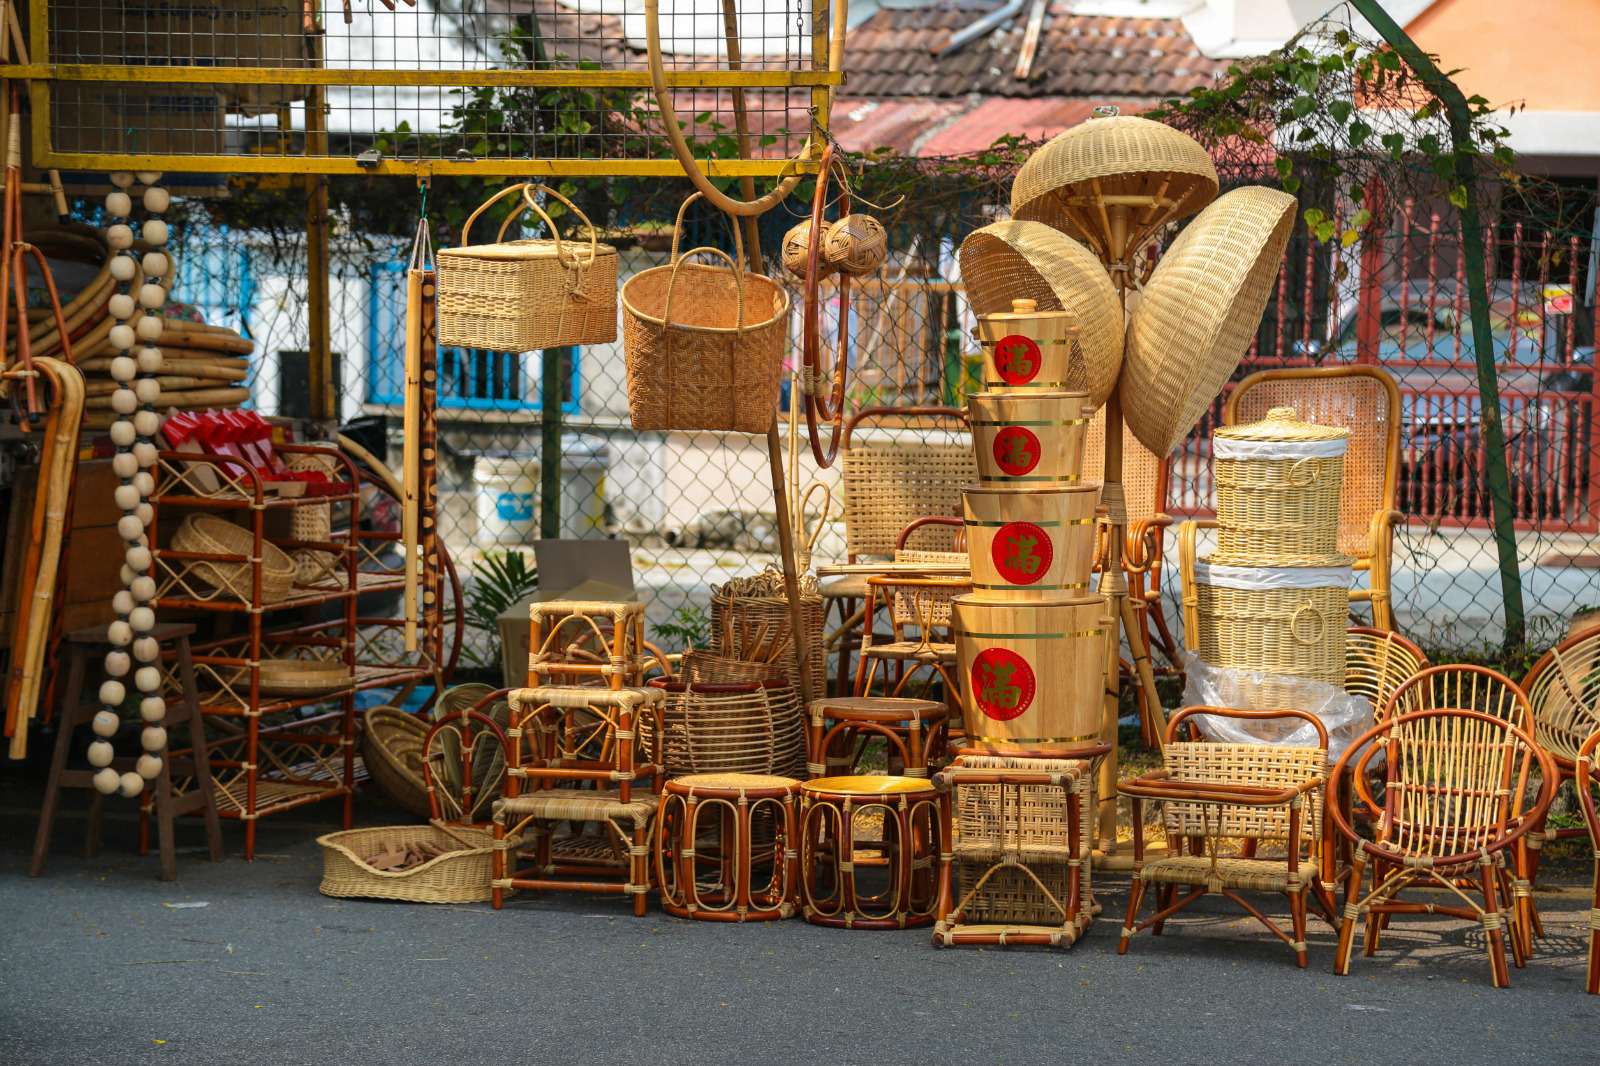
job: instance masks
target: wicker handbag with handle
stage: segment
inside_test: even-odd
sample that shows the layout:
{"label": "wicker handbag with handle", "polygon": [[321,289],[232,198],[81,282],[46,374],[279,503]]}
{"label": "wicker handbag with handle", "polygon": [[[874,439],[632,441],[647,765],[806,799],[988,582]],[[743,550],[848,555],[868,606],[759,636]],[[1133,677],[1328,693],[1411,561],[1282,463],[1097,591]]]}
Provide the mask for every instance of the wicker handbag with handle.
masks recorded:
{"label": "wicker handbag with handle", "polygon": [[[506,196],[521,193],[524,209],[531,209],[548,225],[553,238],[504,241],[505,231],[522,210],[509,214],[493,244],[464,246],[438,252],[437,328],[439,345],[517,353],[556,347],[615,342],[618,257],[615,248],[598,242],[594,225],[571,201],[543,185],[523,184],[510,186],[490,198],[471,215],[461,234],[465,242],[474,221],[491,205]],[[562,239],[550,217],[532,198],[538,190],[564,203],[588,229],[588,248]]]}
{"label": "wicker handbag with handle", "polygon": [[[734,225],[737,259],[712,246],[677,252],[686,208],[702,194],[694,193],[679,210],[669,265],[643,271],[625,282],[621,294],[629,403],[633,428],[640,430],[689,430],[764,433],[771,424],[777,409],[790,307],[788,292],[767,276],[746,271],[740,227]],[[728,267],[689,263],[690,257],[703,253],[724,259]]]}

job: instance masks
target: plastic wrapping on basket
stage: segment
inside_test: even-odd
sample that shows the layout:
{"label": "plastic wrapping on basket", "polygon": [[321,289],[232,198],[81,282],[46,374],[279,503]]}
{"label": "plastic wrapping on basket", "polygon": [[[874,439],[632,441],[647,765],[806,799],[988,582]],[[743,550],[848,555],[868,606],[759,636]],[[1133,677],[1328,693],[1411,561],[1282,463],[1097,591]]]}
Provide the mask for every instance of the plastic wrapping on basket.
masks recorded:
{"label": "plastic wrapping on basket", "polygon": [[[1186,679],[1182,700],[1184,706],[1211,706],[1253,710],[1300,709],[1319,717],[1328,733],[1329,762],[1335,762],[1373,720],[1373,706],[1366,698],[1310,678],[1210,666],[1195,651],[1184,652]],[[1199,714],[1195,719],[1207,739],[1227,743],[1261,743],[1317,747],[1318,739],[1309,723],[1293,720],[1244,720]]]}

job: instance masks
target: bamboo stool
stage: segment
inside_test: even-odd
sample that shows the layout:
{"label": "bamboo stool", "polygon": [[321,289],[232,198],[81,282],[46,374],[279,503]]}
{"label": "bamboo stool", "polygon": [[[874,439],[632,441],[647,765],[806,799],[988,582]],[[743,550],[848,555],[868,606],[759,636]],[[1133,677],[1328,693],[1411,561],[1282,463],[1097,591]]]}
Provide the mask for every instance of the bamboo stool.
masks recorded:
{"label": "bamboo stool", "polygon": [[[884,776],[847,776],[812,780],[800,785],[801,848],[799,885],[802,914],[810,924],[878,930],[931,925],[937,900],[937,866],[948,862],[949,846],[938,817],[938,794],[930,781],[921,778]],[[887,884],[863,885],[863,872],[882,869]],[[860,831],[876,832],[880,840],[864,840]]]}
{"label": "bamboo stool", "polygon": [[[798,870],[797,799],[801,782],[792,778],[765,774],[717,773],[690,775],[666,781],[660,806],[655,848],[655,871],[663,910],[676,917],[714,921],[764,921],[793,917]],[[770,877],[764,885],[755,885],[755,868],[770,865]],[[770,818],[776,833],[757,831],[767,829],[763,815]],[[711,825],[701,828],[709,813]]]}
{"label": "bamboo stool", "polygon": [[556,601],[530,604],[531,631],[528,684],[531,689],[543,685],[579,684],[597,676],[613,689],[644,685],[644,604],[638,602]]}
{"label": "bamboo stool", "polygon": [[[161,724],[169,729],[180,723],[189,725],[193,743],[193,757],[181,759],[164,757],[162,771],[141,798],[140,854],[148,854],[151,801],[153,795],[161,861],[161,881],[177,880],[173,823],[175,817],[200,810],[204,816],[211,862],[221,861],[224,853],[189,639],[196,628],[190,624],[158,623],[149,634],[163,645],[174,644],[182,694],[182,702],[169,708]],[[62,788],[82,788],[91,792],[85,855],[91,858],[98,850],[104,797],[93,786],[93,771],[66,769],[76,726],[92,720],[100,705],[80,703],[89,659],[108,646],[108,624],[68,632],[67,636],[66,677],[56,741],[28,875],[42,875],[49,851],[57,804]],[[172,776],[195,778],[195,788],[181,794],[173,794]],[[120,771],[133,770],[134,758],[117,758],[110,765]]]}
{"label": "bamboo stool", "polygon": [[931,762],[942,766],[950,715],[947,705],[931,700],[866,696],[813,700],[809,706],[807,773],[814,778],[852,774],[863,755],[866,743],[875,735],[885,738],[888,748],[888,766],[890,775],[927,778]]}
{"label": "bamboo stool", "polygon": [[[494,805],[493,907],[500,910],[505,889],[563,890],[633,895],[635,915],[643,916],[650,884],[649,835],[658,808],[664,775],[654,756],[664,749],[662,689],[546,686],[511,691],[504,793]],[[533,866],[517,870],[506,856],[531,823]],[[554,829],[565,823],[595,822],[604,825],[604,838],[573,834],[557,840]],[[634,782],[649,778],[651,791],[640,794]],[[532,765],[523,765],[524,747],[532,754]],[[521,794],[525,781],[532,790]]]}

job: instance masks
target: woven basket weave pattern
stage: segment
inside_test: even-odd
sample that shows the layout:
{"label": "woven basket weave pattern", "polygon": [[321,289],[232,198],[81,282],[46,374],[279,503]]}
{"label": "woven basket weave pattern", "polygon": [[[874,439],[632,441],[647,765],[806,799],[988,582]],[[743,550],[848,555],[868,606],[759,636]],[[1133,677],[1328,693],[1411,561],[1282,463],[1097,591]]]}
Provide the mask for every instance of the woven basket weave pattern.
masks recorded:
{"label": "woven basket weave pattern", "polygon": [[1214,465],[1217,505],[1217,557],[1265,560],[1273,556],[1314,556],[1334,554],[1338,549],[1340,501],[1344,459],[1340,457],[1304,460],[1216,459]]}
{"label": "woven basket weave pattern", "polygon": [[[250,556],[253,550],[254,540],[251,532],[224,519],[212,515],[190,514],[173,534],[171,546],[175,551]],[[184,570],[195,578],[246,603],[251,602],[252,590],[251,564],[202,561],[184,563],[174,560],[172,564],[175,571]],[[264,540],[262,544],[261,581],[261,603],[266,604],[281,602],[289,596],[296,578],[296,564],[283,550]]]}
{"label": "woven basket weave pattern", "polygon": [[1349,593],[1341,586],[1306,589],[1235,589],[1196,581],[1195,590],[1200,628],[1200,655],[1211,666],[1307,677],[1341,687],[1345,678],[1345,635]]}
{"label": "woven basket weave pattern", "polygon": [[[454,832],[467,839],[482,842],[481,848],[465,849],[458,840],[434,827],[425,825],[369,828],[330,834],[317,838],[324,855],[324,877],[318,889],[325,895],[342,898],[365,897],[428,903],[469,903],[492,898],[492,832],[483,829],[453,828]],[[421,843],[460,849],[403,872],[378,871],[361,860],[384,850],[387,840],[400,844]]]}
{"label": "woven basket weave pattern", "polygon": [[962,486],[977,480],[977,463],[970,445],[912,444],[854,446],[843,452],[840,462],[843,487],[847,550],[853,555],[892,556],[899,534],[913,521],[924,516],[953,516],[959,514]]}
{"label": "woven basket weave pattern", "polygon": [[408,812],[425,817],[431,814],[422,772],[423,744],[429,727],[427,723],[394,707],[381,706],[368,709],[363,719],[362,750],[365,765],[373,780],[390,799]]}
{"label": "woven basket weave pattern", "polygon": [[[1326,749],[1270,744],[1199,743],[1177,742],[1163,745],[1163,761],[1174,782],[1199,782],[1281,789],[1296,788],[1309,778],[1327,775],[1329,768]],[[1163,822],[1168,832],[1183,836],[1246,838],[1265,841],[1289,841],[1289,807],[1265,807],[1192,803],[1170,800],[1163,802]],[[1308,795],[1308,803],[1302,810],[1298,844],[1315,844],[1319,834],[1323,793],[1319,788]]]}
{"label": "woven basket weave pattern", "polygon": [[664,763],[670,775],[735,773],[768,774],[804,777],[805,756],[804,723],[799,696],[788,683],[768,685],[753,682],[738,692],[704,692],[689,684],[681,692],[669,690],[664,709]]}

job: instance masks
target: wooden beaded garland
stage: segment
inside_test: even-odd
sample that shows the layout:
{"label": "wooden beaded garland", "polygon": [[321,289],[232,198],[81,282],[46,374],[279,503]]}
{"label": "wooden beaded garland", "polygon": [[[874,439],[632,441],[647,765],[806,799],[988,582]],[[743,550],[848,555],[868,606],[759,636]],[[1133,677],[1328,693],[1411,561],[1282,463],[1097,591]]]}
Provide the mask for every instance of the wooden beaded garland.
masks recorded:
{"label": "wooden beaded garland", "polygon": [[[148,534],[157,450],[153,439],[161,426],[159,413],[161,352],[155,345],[164,330],[159,312],[167,299],[161,280],[170,265],[166,254],[159,250],[168,240],[170,229],[158,216],[170,206],[170,193],[156,185],[162,175],[155,172],[117,172],[110,176],[115,189],[104,202],[113,222],[105,231],[113,254],[108,273],[127,289],[114,292],[107,305],[114,322],[107,338],[118,353],[111,362],[111,375],[121,385],[111,396],[110,405],[119,417],[111,425],[111,437],[117,448],[111,467],[122,483],[115,489],[114,502],[123,513],[116,526],[126,548],[121,574],[124,586],[112,599],[118,618],[107,631],[113,647],[103,660],[108,679],[98,691],[103,708],[94,718],[94,731],[102,737],[113,735],[121,721],[118,712],[129,692],[121,678],[129,675],[140,696],[139,709],[146,726],[140,737],[145,752],[136,762],[136,772],[119,774],[109,767],[112,749],[103,739],[90,747],[89,762],[100,769],[92,781],[99,793],[138,796],[163,769],[167,736],[160,724],[167,710],[161,694],[160,643],[151,635],[156,615],[149,605],[157,591]],[[132,250],[132,190],[136,181],[145,187],[139,198],[148,215],[139,232],[153,248],[141,257]],[[133,350],[140,339],[147,343],[136,359]]]}

